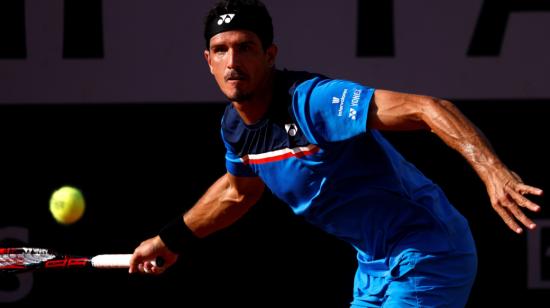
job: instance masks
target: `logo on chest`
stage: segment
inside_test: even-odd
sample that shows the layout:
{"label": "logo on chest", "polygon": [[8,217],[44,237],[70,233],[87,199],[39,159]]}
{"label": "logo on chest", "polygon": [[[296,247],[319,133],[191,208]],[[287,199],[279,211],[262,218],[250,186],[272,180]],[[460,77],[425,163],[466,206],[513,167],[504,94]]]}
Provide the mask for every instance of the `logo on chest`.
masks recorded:
{"label": "logo on chest", "polygon": [[298,131],[298,127],[293,123],[289,124],[285,124],[285,130],[288,135],[293,137],[294,135],[295,137]]}

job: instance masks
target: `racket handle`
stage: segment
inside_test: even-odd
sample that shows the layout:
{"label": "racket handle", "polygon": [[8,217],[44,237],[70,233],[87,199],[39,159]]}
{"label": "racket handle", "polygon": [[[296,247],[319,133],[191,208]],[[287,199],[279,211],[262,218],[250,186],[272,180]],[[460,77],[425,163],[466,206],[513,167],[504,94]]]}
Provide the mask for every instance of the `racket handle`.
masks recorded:
{"label": "racket handle", "polygon": [[[97,255],[91,259],[92,266],[96,268],[128,268],[130,264],[130,261],[132,254],[104,254],[102,255]],[[165,260],[161,256],[157,256],[157,258],[153,262],[155,266],[160,267],[164,266]]]}
{"label": "racket handle", "polygon": [[98,255],[92,258],[91,261],[92,266],[96,268],[128,268],[130,263],[130,259],[133,254],[104,254],[102,255]]}

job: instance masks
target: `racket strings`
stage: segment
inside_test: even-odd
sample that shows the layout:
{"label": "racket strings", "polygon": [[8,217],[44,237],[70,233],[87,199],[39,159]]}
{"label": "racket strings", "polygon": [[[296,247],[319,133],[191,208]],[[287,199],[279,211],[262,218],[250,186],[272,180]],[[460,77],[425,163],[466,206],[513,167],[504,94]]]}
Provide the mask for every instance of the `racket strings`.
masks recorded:
{"label": "racket strings", "polygon": [[21,266],[25,266],[39,263],[50,260],[56,257],[55,255],[44,251],[28,251],[30,252],[14,253],[0,254],[0,267]]}

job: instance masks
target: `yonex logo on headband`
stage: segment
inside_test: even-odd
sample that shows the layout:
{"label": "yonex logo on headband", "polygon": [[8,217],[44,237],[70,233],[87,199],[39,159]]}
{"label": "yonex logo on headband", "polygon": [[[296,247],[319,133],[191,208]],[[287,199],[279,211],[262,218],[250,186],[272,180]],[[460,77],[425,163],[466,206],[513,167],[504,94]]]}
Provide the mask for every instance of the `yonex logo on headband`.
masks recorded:
{"label": "yonex logo on headband", "polygon": [[267,48],[273,43],[273,28],[271,22],[271,18],[265,9],[244,6],[235,9],[229,8],[222,8],[217,11],[210,14],[205,25],[204,35],[206,42],[206,47],[210,49],[210,39],[214,36],[225,31],[246,30],[253,32],[259,37],[263,47]]}
{"label": "yonex logo on headband", "polygon": [[219,21],[218,19],[217,24],[221,26],[224,22],[225,23],[227,24],[231,22],[235,15],[236,14],[223,14],[222,16],[221,14]]}

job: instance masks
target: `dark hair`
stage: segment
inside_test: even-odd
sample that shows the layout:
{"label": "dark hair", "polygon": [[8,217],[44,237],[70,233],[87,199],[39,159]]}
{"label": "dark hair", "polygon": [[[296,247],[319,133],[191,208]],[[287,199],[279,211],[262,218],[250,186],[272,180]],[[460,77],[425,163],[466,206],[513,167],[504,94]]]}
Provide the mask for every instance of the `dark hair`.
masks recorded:
{"label": "dark hair", "polygon": [[206,43],[206,48],[210,49],[210,39],[215,35],[222,32],[239,29],[252,31],[258,36],[264,49],[270,46],[273,42],[273,27],[271,17],[265,5],[258,0],[221,0],[209,12],[205,19],[204,32],[204,36]]}

